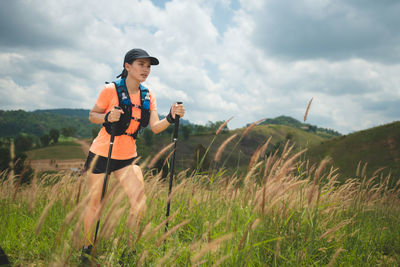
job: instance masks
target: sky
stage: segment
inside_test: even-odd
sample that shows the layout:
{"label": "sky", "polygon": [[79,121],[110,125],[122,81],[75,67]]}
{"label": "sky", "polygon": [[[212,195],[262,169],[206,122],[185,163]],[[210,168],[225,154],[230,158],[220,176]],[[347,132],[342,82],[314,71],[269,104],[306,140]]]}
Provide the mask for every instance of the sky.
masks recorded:
{"label": "sky", "polygon": [[258,120],[285,115],[302,121],[308,102],[313,99],[306,122],[345,134],[396,121],[400,115],[400,1],[395,0],[194,0],[150,1],[126,0],[0,0],[0,110],[28,110],[62,108],[92,108],[105,81],[113,81],[121,71],[125,53],[132,48],[142,48],[160,61],[160,65],[152,67],[150,76],[144,84],[156,94],[158,114],[167,114],[173,101],[183,101],[186,109],[185,119],[198,124],[225,120],[233,116],[227,127],[231,129],[239,128]]}

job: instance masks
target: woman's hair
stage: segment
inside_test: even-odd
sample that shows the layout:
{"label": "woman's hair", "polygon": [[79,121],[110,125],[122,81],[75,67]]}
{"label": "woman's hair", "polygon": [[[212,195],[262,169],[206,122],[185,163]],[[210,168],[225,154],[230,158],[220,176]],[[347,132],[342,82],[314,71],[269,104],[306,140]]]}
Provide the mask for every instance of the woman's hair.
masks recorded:
{"label": "woman's hair", "polygon": [[[121,77],[121,79],[123,79],[127,77],[128,73],[126,69],[124,68],[121,74],[117,76],[117,78]],[[131,64],[130,62],[129,64]]]}

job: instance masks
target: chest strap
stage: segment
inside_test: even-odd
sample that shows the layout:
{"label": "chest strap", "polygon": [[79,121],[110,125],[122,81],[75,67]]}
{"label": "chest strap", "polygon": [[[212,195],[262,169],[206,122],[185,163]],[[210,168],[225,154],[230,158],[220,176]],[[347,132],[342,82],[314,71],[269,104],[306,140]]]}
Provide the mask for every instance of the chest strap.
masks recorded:
{"label": "chest strap", "polygon": [[131,137],[134,139],[137,139],[138,131],[135,132],[131,134],[129,133],[125,133],[123,134]]}

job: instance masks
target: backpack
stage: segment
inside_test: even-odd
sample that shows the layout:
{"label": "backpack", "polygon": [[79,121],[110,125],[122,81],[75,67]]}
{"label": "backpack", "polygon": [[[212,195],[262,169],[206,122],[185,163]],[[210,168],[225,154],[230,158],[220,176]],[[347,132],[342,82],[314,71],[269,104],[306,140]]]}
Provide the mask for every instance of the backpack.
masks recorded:
{"label": "backpack", "polygon": [[[150,117],[150,97],[149,90],[141,84],[139,85],[140,95],[140,101],[141,105],[139,106],[131,103],[131,100],[126,85],[125,78],[113,81],[115,85],[118,97],[119,107],[125,112],[121,116],[119,122],[109,123],[102,123],[108,134],[112,134],[113,127],[115,127],[115,136],[119,136],[124,134],[130,136],[134,139],[136,139],[138,134],[141,129],[147,127]],[[131,120],[138,121],[140,124],[138,128],[134,133],[130,134],[126,133],[126,131],[130,124]],[[132,108],[137,108],[141,109],[141,117],[139,118],[132,117]]]}

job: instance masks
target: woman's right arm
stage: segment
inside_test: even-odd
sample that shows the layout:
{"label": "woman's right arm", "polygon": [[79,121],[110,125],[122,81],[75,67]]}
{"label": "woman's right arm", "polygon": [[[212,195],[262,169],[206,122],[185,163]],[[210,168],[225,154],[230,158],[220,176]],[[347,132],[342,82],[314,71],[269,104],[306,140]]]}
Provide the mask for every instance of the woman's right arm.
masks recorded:
{"label": "woman's right arm", "polygon": [[[105,113],[106,110],[101,108],[96,105],[92,108],[92,109],[89,114],[89,121],[95,124],[101,124],[105,122],[105,118],[107,113]],[[123,113],[124,112],[120,109],[117,109],[115,108],[111,110],[110,113],[107,118],[108,122],[112,122],[119,121],[121,113],[122,115]]]}
{"label": "woman's right arm", "polygon": [[90,122],[94,123],[95,124],[101,124],[105,122],[105,114],[106,116],[105,109],[100,108],[96,104],[92,109],[89,114],[89,118]]}

